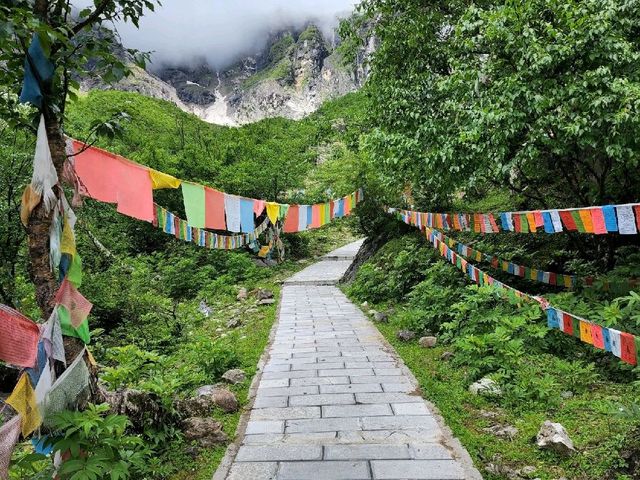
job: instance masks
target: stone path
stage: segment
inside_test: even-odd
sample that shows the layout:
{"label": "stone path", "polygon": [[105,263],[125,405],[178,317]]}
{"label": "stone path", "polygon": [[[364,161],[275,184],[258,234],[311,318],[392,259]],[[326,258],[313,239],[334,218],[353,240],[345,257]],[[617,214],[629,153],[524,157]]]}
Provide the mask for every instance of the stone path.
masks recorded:
{"label": "stone path", "polygon": [[356,242],[333,252],[319,262],[291,277],[283,286],[279,320],[240,446],[229,468],[221,468],[213,479],[242,480],[279,479],[283,480],[394,479],[481,479],[463,448],[448,435],[423,399],[416,392],[415,379],[363,313],[335,286],[357,252],[361,242]]}

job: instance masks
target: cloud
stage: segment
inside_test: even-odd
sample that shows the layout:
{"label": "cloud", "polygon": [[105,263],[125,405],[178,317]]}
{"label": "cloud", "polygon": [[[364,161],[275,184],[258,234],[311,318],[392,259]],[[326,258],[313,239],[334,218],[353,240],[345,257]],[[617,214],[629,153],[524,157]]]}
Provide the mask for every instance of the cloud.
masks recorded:
{"label": "cloud", "polygon": [[[228,65],[241,55],[257,51],[264,43],[269,33],[285,27],[299,27],[312,20],[327,32],[337,24],[337,18],[347,16],[352,10],[357,0],[162,0],[162,6],[142,17],[139,30],[130,24],[118,24],[117,28],[126,47],[153,52],[152,58],[154,65],[188,63],[200,58],[205,58],[211,66],[221,68]],[[85,0],[80,0],[73,3],[82,4]]]}

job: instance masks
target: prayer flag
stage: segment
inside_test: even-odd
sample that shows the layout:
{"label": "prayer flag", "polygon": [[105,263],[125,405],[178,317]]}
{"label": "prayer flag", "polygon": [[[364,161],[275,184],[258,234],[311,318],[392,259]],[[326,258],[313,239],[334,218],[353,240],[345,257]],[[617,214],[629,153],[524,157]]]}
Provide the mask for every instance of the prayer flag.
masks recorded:
{"label": "prayer flag", "polygon": [[607,328],[602,328],[603,337],[604,349],[609,352],[613,351],[612,350],[610,332],[611,331]]}
{"label": "prayer flag", "polygon": [[68,279],[65,279],[62,284],[55,297],[55,302],[60,305],[62,305],[69,311],[71,324],[77,329],[87,317],[89,314],[93,306],[73,285]]}
{"label": "prayer flag", "polygon": [[205,218],[204,227],[207,228],[219,230],[226,230],[225,211],[225,198],[223,193],[217,190],[207,187],[204,188],[205,196]]}
{"label": "prayer flag", "polygon": [[20,216],[23,225],[27,226],[31,214],[34,209],[40,202],[42,198],[41,194],[35,191],[31,184],[28,184],[22,194]]}
{"label": "prayer flag", "polygon": [[605,219],[602,208],[596,207],[590,209],[591,218],[593,227],[593,233],[598,234],[607,234],[607,229]]}
{"label": "prayer flag", "polygon": [[16,415],[4,423],[0,429],[0,478],[4,480],[8,478],[8,471],[13,451],[19,439],[21,428],[21,419],[20,415]]}
{"label": "prayer flag", "polygon": [[591,324],[583,320],[580,320],[580,339],[584,342],[593,345],[592,333],[591,332]]}
{"label": "prayer flag", "polygon": [[532,212],[528,212],[530,213],[525,214],[526,220],[527,225],[528,223],[529,231],[532,233],[536,233],[537,229],[537,227],[534,213]]}
{"label": "prayer flag", "polygon": [[595,233],[594,230],[591,214],[591,211],[588,209],[582,209],[577,211],[578,212],[586,233]]}
{"label": "prayer flag", "polygon": [[573,336],[577,338],[581,338],[581,323],[579,319],[575,317],[571,316],[571,319]]}
{"label": "prayer flag", "polygon": [[555,232],[562,232],[563,230],[561,218],[558,211],[553,209],[550,213],[552,220]]}
{"label": "prayer flag", "polygon": [[609,328],[609,333],[611,349],[611,353],[620,358],[622,354],[621,339],[621,332],[615,329]]}
{"label": "prayer flag", "polygon": [[573,211],[570,211],[571,216],[573,219],[577,229],[579,232],[584,233],[586,230],[581,218],[580,215],[579,211],[575,210],[571,210]]}
{"label": "prayer flag", "polygon": [[265,209],[267,203],[263,200],[254,200],[254,212],[256,216],[257,217],[258,217],[262,214]]}
{"label": "prayer flag", "polygon": [[200,228],[204,228],[206,226],[205,213],[205,191],[204,186],[188,182],[183,182],[182,185],[183,201],[187,219],[189,225]]}
{"label": "prayer flag", "polygon": [[228,231],[235,232],[240,232],[241,228],[240,209],[240,198],[234,195],[231,195],[224,193],[224,201],[226,217],[226,226]]}
{"label": "prayer flag", "polygon": [[80,338],[85,344],[89,344],[90,340],[90,334],[88,324],[88,320],[86,320],[76,329],[71,323],[70,314],[67,308],[62,305],[57,305],[57,311],[62,333],[65,336],[70,336]]}
{"label": "prayer flag", "polygon": [[298,209],[298,231],[304,231],[307,229],[308,221],[307,217],[308,207],[307,205],[301,205]]}
{"label": "prayer flag", "polygon": [[609,232],[617,232],[618,230],[617,217],[616,219],[615,207],[612,205],[602,206],[602,211],[604,218],[606,229]]}
{"label": "prayer flag", "polygon": [[319,204],[314,204],[312,207],[312,223],[311,227],[313,228],[317,228],[321,226],[321,209]]}
{"label": "prayer flag", "polygon": [[42,339],[45,345],[45,349],[50,359],[58,360],[66,366],[66,362],[65,353],[60,322],[58,315],[58,308],[54,308],[53,312],[48,320],[45,324],[42,335]]}
{"label": "prayer flag", "polygon": [[636,219],[636,225],[639,231],[640,229],[640,205],[636,205],[634,208],[635,215]]}
{"label": "prayer flag", "polygon": [[632,365],[636,365],[637,361],[635,342],[634,336],[628,333],[624,332],[620,332],[621,352],[621,357],[620,357],[623,361]]}
{"label": "prayer flag", "polygon": [[543,224],[545,233],[555,233],[555,231],[552,220],[551,215],[549,212],[543,212],[542,214],[543,220]]}
{"label": "prayer flag", "polygon": [[563,312],[562,311],[563,328],[563,332],[564,332],[569,335],[574,335],[574,332],[572,319],[567,313]]}
{"label": "prayer flag", "polygon": [[[300,218],[299,217],[300,207],[297,205],[291,205],[288,214],[285,219],[284,226],[284,233],[293,233],[299,231],[299,222]],[[305,208],[301,209],[306,212]]]}
{"label": "prayer flag", "polygon": [[11,395],[6,399],[5,403],[9,405],[20,414],[21,420],[21,429],[23,437],[27,437],[40,426],[42,422],[42,418],[38,408],[35,393],[27,374],[23,374],[20,378]]}
{"label": "prayer flag", "polygon": [[512,231],[514,230],[513,221],[513,217],[511,212],[505,212],[501,213],[501,220],[503,228],[506,231]]}
{"label": "prayer flag", "polygon": [[555,309],[551,307],[547,308],[547,319],[548,327],[551,328],[558,328],[560,327],[557,313]]}
{"label": "prayer flag", "polygon": [[544,224],[544,220],[541,211],[535,211],[534,213],[533,211],[534,219],[536,227],[542,227]]}
{"label": "prayer flag", "polygon": [[636,234],[637,230],[635,221],[635,217],[631,206],[626,205],[624,206],[617,206],[616,209],[618,220],[619,234]]}
{"label": "prayer flag", "polygon": [[168,174],[160,172],[149,167],[149,173],[151,180],[153,190],[162,189],[177,189],[181,184],[180,180]]}
{"label": "prayer flag", "polygon": [[9,307],[0,304],[0,360],[13,365],[21,367],[33,367],[36,361],[40,331],[38,325],[19,312]]}
{"label": "prayer flag", "polygon": [[45,84],[51,81],[55,70],[55,66],[49,59],[43,47],[38,34],[34,33],[24,61],[24,81],[19,99],[20,103],[30,103],[40,109],[42,108],[43,93],[42,93],[39,79]]}
{"label": "prayer flag", "polygon": [[592,336],[593,346],[600,349],[605,349],[604,343],[603,330],[601,326],[596,324],[591,324],[591,332]]}
{"label": "prayer flag", "polygon": [[241,198],[240,201],[241,230],[243,232],[249,233],[255,231],[254,210],[254,200],[246,198]]}
{"label": "prayer flag", "polygon": [[267,211],[267,215],[271,223],[275,225],[279,217],[280,211],[280,207],[278,203],[272,202],[267,202],[266,205]]}
{"label": "prayer flag", "polygon": [[567,230],[572,231],[576,231],[577,227],[573,217],[569,211],[560,211],[559,214]]}

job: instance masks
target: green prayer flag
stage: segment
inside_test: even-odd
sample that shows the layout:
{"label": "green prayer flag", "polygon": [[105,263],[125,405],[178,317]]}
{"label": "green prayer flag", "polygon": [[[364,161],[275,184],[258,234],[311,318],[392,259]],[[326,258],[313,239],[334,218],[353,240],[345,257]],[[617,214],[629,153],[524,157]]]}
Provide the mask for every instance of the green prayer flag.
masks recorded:
{"label": "green prayer flag", "polygon": [[73,256],[71,264],[67,273],[67,277],[70,282],[77,288],[81,287],[82,281],[82,260],[79,254],[77,253]]}
{"label": "green prayer flag", "polygon": [[586,231],[584,225],[580,216],[579,211],[573,210],[570,212],[573,219],[579,232],[583,232],[584,233]]}
{"label": "green prayer flag", "polygon": [[204,186],[186,182],[182,182],[182,188],[184,205],[188,223],[191,226],[201,228],[205,228],[205,191]]}
{"label": "green prayer flag", "polygon": [[328,201],[327,203],[325,203],[323,207],[324,208],[325,216],[324,214],[325,224],[326,224],[330,223],[331,219],[330,204]]}
{"label": "green prayer flag", "polygon": [[70,319],[70,314],[66,307],[59,305],[57,307],[58,316],[60,321],[62,335],[79,338],[86,344],[90,344],[90,336],[88,323],[88,319],[85,319],[77,329],[72,326]]}
{"label": "green prayer flag", "polygon": [[529,227],[528,220],[526,216],[526,214],[520,214],[520,218],[521,230],[522,233],[529,233]]}
{"label": "green prayer flag", "polygon": [[531,271],[530,267],[525,267],[524,270],[524,278],[527,279],[531,279]]}
{"label": "green prayer flag", "polygon": [[279,209],[278,219],[285,219],[289,210],[289,207],[291,207],[287,204],[280,204]]}
{"label": "green prayer flag", "polygon": [[580,338],[580,322],[577,318],[573,317],[571,318],[573,329],[573,336],[579,338]]}

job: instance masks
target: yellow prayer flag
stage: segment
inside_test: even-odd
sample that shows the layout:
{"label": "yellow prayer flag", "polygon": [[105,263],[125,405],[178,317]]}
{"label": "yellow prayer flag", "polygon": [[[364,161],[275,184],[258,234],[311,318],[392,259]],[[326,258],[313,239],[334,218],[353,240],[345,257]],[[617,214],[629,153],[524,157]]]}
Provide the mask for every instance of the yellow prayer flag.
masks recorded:
{"label": "yellow prayer flag", "polygon": [[96,361],[94,357],[87,347],[86,349],[87,355],[87,359],[89,363],[92,367],[97,368],[98,366]]}
{"label": "yellow prayer flag", "polygon": [[174,189],[179,188],[181,184],[180,180],[170,175],[157,171],[153,169],[149,169],[149,172],[152,183],[152,187],[154,190],[159,189],[165,189],[169,188]]}
{"label": "yellow prayer flag", "polygon": [[68,217],[65,215],[63,222],[63,229],[61,243],[61,252],[69,254],[72,256],[76,256],[76,247],[75,236],[73,230],[70,225],[68,221]]}
{"label": "yellow prayer flag", "polygon": [[18,382],[11,395],[7,399],[5,403],[9,405],[21,415],[21,428],[23,437],[27,437],[40,426],[42,422],[42,418],[38,408],[35,393],[28,376],[25,372],[21,377]]}
{"label": "yellow prayer flag", "polygon": [[40,203],[41,199],[41,195],[34,190],[31,185],[27,185],[22,195],[22,198],[20,216],[21,220],[24,226],[27,226],[31,213],[36,206]]}
{"label": "yellow prayer flag", "polygon": [[572,286],[572,277],[569,275],[565,275],[564,278],[564,286],[567,288],[571,288]]}
{"label": "yellow prayer flag", "polygon": [[580,339],[584,342],[593,345],[593,342],[591,329],[591,325],[587,322],[580,320]]}
{"label": "yellow prayer flag", "polygon": [[578,212],[584,226],[585,232],[590,233],[594,233],[593,221],[592,220],[591,211],[589,210],[578,210]]}
{"label": "yellow prayer flag", "polygon": [[278,219],[280,212],[280,205],[279,203],[271,202],[267,202],[266,205],[267,211],[267,215],[271,223],[275,225]]}

